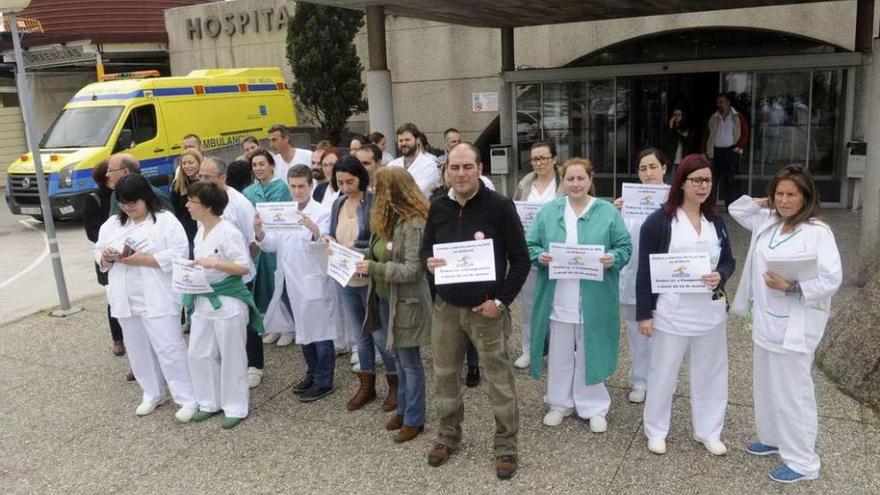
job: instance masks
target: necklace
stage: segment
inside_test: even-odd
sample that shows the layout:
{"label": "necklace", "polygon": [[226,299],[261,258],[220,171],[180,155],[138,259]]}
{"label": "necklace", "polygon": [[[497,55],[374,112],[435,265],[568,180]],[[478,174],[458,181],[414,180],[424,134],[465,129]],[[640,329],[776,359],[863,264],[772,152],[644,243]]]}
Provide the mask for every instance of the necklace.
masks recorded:
{"label": "necklace", "polygon": [[799,230],[795,231],[786,237],[781,239],[774,244],[774,240],[781,227],[782,223],[778,223],[771,236],[769,243],[769,249],[774,250],[778,247],[794,237],[801,231]]}

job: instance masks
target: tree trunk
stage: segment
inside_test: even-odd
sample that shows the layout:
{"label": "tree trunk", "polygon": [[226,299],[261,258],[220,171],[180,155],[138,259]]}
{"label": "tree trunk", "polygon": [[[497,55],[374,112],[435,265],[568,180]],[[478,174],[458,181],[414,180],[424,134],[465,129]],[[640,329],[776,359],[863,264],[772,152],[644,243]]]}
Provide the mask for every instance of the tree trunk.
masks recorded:
{"label": "tree trunk", "polygon": [[829,322],[824,338],[817,351],[816,365],[847,394],[880,413],[880,272],[875,272],[869,283],[860,289],[858,293],[851,298],[851,303],[839,311]]}

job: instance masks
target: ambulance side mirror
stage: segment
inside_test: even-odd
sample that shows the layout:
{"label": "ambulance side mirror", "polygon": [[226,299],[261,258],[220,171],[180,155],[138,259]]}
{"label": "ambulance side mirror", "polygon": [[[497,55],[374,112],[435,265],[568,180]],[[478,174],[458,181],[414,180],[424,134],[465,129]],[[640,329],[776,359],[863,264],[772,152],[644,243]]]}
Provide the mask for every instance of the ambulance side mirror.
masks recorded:
{"label": "ambulance side mirror", "polygon": [[122,129],[117,139],[113,149],[113,153],[117,153],[125,150],[130,148],[132,144],[132,138],[133,132],[129,129]]}

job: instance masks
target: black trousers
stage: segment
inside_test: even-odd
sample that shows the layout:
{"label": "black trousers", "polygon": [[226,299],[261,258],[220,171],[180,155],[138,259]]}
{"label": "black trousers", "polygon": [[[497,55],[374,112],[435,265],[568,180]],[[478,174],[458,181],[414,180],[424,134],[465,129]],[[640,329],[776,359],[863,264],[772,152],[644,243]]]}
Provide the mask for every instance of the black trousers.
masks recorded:
{"label": "black trousers", "polygon": [[717,186],[717,196],[719,200],[724,200],[726,206],[738,199],[741,194],[735,181],[735,175],[738,171],[740,154],[734,152],[732,147],[723,148],[715,147],[713,161],[713,173]]}
{"label": "black trousers", "polygon": [[111,336],[113,341],[116,342],[123,341],[123,334],[121,326],[116,318],[111,316],[111,311],[109,303],[107,306],[107,316],[110,329]]}
{"label": "black trousers", "polygon": [[[262,339],[262,335],[257,334],[256,332],[246,331],[246,351],[248,362],[248,367],[253,367],[262,370],[264,367],[264,352]],[[252,283],[248,283],[248,288],[252,290]]]}

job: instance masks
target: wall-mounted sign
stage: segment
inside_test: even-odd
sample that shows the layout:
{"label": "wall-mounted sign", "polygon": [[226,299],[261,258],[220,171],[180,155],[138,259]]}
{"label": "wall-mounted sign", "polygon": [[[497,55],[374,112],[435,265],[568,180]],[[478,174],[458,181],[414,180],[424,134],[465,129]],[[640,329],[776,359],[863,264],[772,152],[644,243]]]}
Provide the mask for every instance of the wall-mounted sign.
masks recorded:
{"label": "wall-mounted sign", "polygon": [[29,69],[36,68],[65,65],[83,62],[95,62],[95,55],[84,53],[82,46],[69,47],[67,46],[60,46],[51,49],[34,51],[27,50],[22,53],[25,67]]}
{"label": "wall-mounted sign", "polygon": [[185,22],[189,40],[203,39],[203,37],[216,38],[223,34],[230,37],[243,35],[249,32],[258,33],[262,31],[285,30],[291,16],[284,5],[277,8],[263,8],[250,11],[235,12],[223,15],[209,15],[202,17],[187,18]]}
{"label": "wall-mounted sign", "polygon": [[472,112],[498,112],[498,92],[476,92],[472,94]]}

